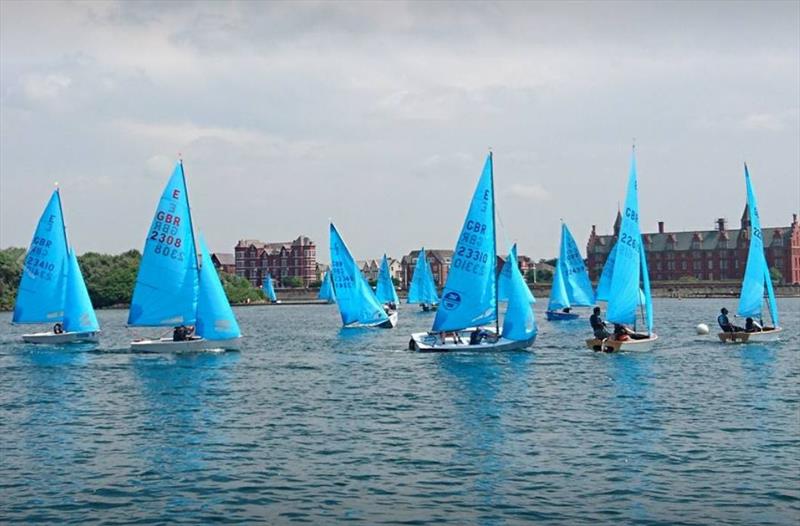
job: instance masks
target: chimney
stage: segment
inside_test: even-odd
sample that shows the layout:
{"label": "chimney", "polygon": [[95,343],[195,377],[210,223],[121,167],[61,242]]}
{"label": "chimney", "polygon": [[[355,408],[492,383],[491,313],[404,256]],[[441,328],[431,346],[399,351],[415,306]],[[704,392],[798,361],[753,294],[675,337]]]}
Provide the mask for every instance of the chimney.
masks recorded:
{"label": "chimney", "polygon": [[663,234],[665,231],[664,221],[659,221],[658,224],[658,233]]}
{"label": "chimney", "polygon": [[725,232],[726,230],[726,219],[724,218],[718,218],[717,221],[718,231],[721,232]]}

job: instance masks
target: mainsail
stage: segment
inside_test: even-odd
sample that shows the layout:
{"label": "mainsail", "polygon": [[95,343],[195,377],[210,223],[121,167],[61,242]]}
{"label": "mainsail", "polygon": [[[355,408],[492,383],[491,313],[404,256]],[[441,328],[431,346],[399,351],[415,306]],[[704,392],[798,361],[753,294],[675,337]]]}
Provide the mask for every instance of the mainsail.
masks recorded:
{"label": "mainsail", "polygon": [[22,276],[17,295],[12,321],[14,323],[51,323],[63,321],[66,300],[65,291],[69,256],[59,190],[55,189],[39,220],[35,233],[24,262]]}
{"label": "mainsail", "polygon": [[392,279],[386,254],[384,254],[381,263],[377,281],[376,296],[379,301],[383,303],[392,303],[396,305],[400,302],[399,301]]}
{"label": "mainsail", "polygon": [[196,318],[198,287],[198,273],[196,252],[183,165],[180,161],[176,166],[168,183],[162,194],[151,224],[146,241],[134,290],[128,321],[130,326],[173,326],[195,324]]}
{"label": "mainsail", "polygon": [[377,325],[389,319],[383,307],[376,297],[374,292],[361,273],[349,250],[332,222],[330,229],[331,270],[337,297],[337,301],[344,326],[358,324],[367,325]]}
{"label": "mainsail", "polygon": [[616,257],[617,244],[615,244],[612,248],[604,265],[597,287],[596,297],[597,301],[608,301],[610,293]]}
{"label": "mainsail", "polygon": [[431,305],[438,304],[440,300],[435,285],[430,265],[427,259],[427,254],[423,246],[418,255],[414,269],[406,303],[413,304],[426,304]]}
{"label": "mainsail", "polygon": [[779,314],[769,271],[764,252],[763,236],[756,196],[752,184],[747,166],[745,163],[745,175],[750,226],[750,241],[745,273],[740,294],[739,306],[737,311],[740,316],[762,319],[762,309],[765,292],[767,293],[768,306],[774,327],[779,325]]}
{"label": "mainsail", "polygon": [[[607,317],[609,321],[621,324],[635,324],[637,312],[642,306],[640,283],[644,279],[644,306],[651,306],[650,290],[639,223],[639,212],[637,174],[635,154],[632,154],[630,171],[626,196],[625,207],[620,230],[619,239],[615,247],[615,258],[609,296]],[[647,312],[646,316],[648,333],[652,332],[652,312]]]}
{"label": "mainsail", "polygon": [[443,292],[440,307],[435,318],[432,330],[436,332],[460,330],[497,321],[496,255],[494,191],[492,153],[487,158],[456,245],[451,266]]}

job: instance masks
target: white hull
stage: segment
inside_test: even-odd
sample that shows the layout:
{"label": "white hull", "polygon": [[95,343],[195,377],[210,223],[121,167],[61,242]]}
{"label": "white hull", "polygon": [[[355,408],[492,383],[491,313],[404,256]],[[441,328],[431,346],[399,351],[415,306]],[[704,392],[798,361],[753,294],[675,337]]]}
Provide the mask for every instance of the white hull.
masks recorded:
{"label": "white hull", "polygon": [[783,331],[781,327],[776,327],[774,328],[765,328],[764,330],[757,332],[722,332],[717,335],[722,343],[755,343],[773,341],[777,339],[777,334]]}
{"label": "white hull", "polygon": [[345,328],[373,328],[373,327],[389,329],[393,328],[397,325],[398,319],[398,311],[393,311],[389,313],[389,319],[385,321],[371,324],[366,324],[356,323],[348,325],[345,325]]}
{"label": "white hull", "polygon": [[241,337],[221,340],[207,340],[203,338],[196,338],[180,341],[175,341],[171,338],[163,338],[154,340],[144,339],[131,342],[131,350],[141,352],[164,353],[198,352],[203,351],[228,350],[239,350],[239,346]]}
{"label": "white hull", "polygon": [[[534,343],[536,336],[524,341],[516,341],[500,337],[497,341],[491,342],[485,339],[476,344],[470,344],[470,336],[474,329],[467,329],[457,332],[458,337],[454,342],[454,337],[450,334],[443,342],[440,334],[425,332],[412,334],[409,344],[410,349],[420,352],[495,352],[521,350],[529,347]],[[492,330],[486,331],[495,334]]]}
{"label": "white hull", "polygon": [[651,334],[649,338],[643,339],[631,339],[619,341],[609,338],[604,340],[600,340],[596,338],[588,339],[586,341],[587,348],[595,351],[616,352],[643,352],[650,351],[654,343],[659,337],[655,334]]}
{"label": "white hull", "polygon": [[99,339],[100,331],[90,331],[88,332],[66,332],[58,334],[51,332],[24,334],[22,338],[24,342],[28,343],[57,345],[75,343],[98,343]]}

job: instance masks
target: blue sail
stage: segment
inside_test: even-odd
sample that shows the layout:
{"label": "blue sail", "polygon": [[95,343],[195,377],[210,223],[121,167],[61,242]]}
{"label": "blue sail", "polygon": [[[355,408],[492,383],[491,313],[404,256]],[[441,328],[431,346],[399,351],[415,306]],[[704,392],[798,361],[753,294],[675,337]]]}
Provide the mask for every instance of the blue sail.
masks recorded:
{"label": "blue sail", "polygon": [[353,324],[374,325],[388,320],[388,316],[361,272],[343,240],[332,222],[330,228],[331,272],[337,296],[337,300],[343,324],[347,326]]}
{"label": "blue sail", "polygon": [[507,263],[512,262],[512,265],[504,265],[510,267],[510,279],[507,285],[508,303],[503,322],[502,337],[517,341],[528,341],[537,334],[537,329],[532,306],[530,290],[521,273],[516,263],[516,246],[513,246]]}
{"label": "blue sail", "polygon": [[277,297],[274,288],[273,281],[269,272],[263,280],[262,289],[267,297],[271,302],[277,302]]}
{"label": "blue sail", "polygon": [[387,257],[384,253],[379,271],[376,290],[376,296],[379,301],[383,303],[393,303],[397,305],[399,301],[391,276]]}
{"label": "blue sail", "polygon": [[473,195],[467,215],[457,242],[451,266],[433,326],[433,331],[452,331],[490,323],[497,320],[496,257],[493,170],[492,153],[487,158],[480,179]]}
{"label": "blue sail", "polygon": [[617,248],[616,243],[612,248],[605,263],[597,286],[596,297],[596,301],[608,301],[610,293],[612,280],[614,271],[614,266],[616,258],[616,250]]}
{"label": "blue sail", "polygon": [[199,275],[199,286],[197,306],[196,329],[196,334],[210,341],[237,338],[241,333],[235,316],[229,303],[217,271],[214,266],[203,238],[201,234],[198,239],[201,257],[201,265]]}
{"label": "blue sail", "polygon": [[128,321],[130,326],[173,326],[194,324],[197,307],[198,283],[197,261],[183,165],[180,161],[176,166],[168,183],[162,194],[147,236],[134,290]]}
{"label": "blue sail", "polygon": [[566,289],[569,296],[569,301],[572,306],[591,306],[595,304],[595,294],[582,256],[573,237],[566,224],[562,222],[562,230],[560,254],[558,264],[562,269]]}
{"label": "blue sail", "polygon": [[65,292],[68,252],[59,190],[55,189],[40,218],[24,262],[22,276],[17,295],[12,321],[14,323],[32,323],[59,322],[63,320],[65,304]]}
{"label": "blue sail", "polygon": [[547,309],[549,311],[555,311],[571,307],[569,296],[565,284],[562,267],[559,263],[554,270],[554,275],[551,287],[551,291]]}
{"label": "blue sail", "polygon": [[[498,301],[508,301],[511,288],[511,281],[513,274],[512,267],[516,267],[519,271],[518,263],[517,244],[513,244],[507,259],[503,265],[499,274],[497,283],[498,291],[497,293]],[[527,296],[530,303],[534,303],[536,302],[535,298],[529,288]]]}
{"label": "blue sail", "polygon": [[66,332],[92,332],[100,329],[76,256],[74,250],[70,250],[67,265],[67,272],[65,296],[64,322],[63,327]]}
{"label": "blue sail", "polygon": [[331,279],[331,272],[325,272],[321,286],[318,295],[318,299],[324,300],[330,303],[336,303],[336,296],[333,287]]}
{"label": "blue sail", "polygon": [[439,303],[439,297],[424,247],[420,251],[413,271],[412,278],[407,299],[407,303],[412,304],[418,303],[431,305]]}
{"label": "blue sail", "polygon": [[615,248],[616,253],[608,303],[607,317],[609,321],[621,324],[634,324],[640,304],[639,294],[642,263],[640,252],[641,236],[639,222],[639,210],[637,186],[637,175],[635,154],[632,155],[624,212],[618,241]]}
{"label": "blue sail", "polygon": [[640,304],[644,306],[645,312],[645,320],[648,332],[649,335],[653,330],[653,308],[650,284],[649,273],[646,260],[646,255],[643,243],[640,243],[640,258],[642,262],[642,287],[639,292],[640,294]]}
{"label": "blue sail", "polygon": [[768,266],[765,257],[758,205],[748,170],[745,163],[745,175],[747,194],[747,201],[751,232],[748,256],[744,278],[742,284],[738,312],[739,316],[753,317],[762,320],[762,309],[765,287],[768,295],[768,305],[774,326],[779,326],[779,317],[775,297]]}

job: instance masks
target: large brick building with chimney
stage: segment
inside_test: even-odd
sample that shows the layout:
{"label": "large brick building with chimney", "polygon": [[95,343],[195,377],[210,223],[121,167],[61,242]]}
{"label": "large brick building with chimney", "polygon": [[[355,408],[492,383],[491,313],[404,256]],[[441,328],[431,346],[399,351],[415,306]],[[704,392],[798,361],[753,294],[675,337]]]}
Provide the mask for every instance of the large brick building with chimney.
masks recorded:
{"label": "large brick building with chimney", "polygon": [[[435,284],[439,289],[443,288],[446,281],[454,250],[444,250],[430,249],[426,251],[426,257],[430,265]],[[414,269],[418,259],[420,250],[413,250],[407,255],[402,257],[400,264],[402,268],[401,286],[407,290],[411,283]]]}
{"label": "large brick building with chimney", "polygon": [[316,246],[307,236],[300,236],[292,242],[268,243],[253,239],[240,240],[235,247],[235,267],[236,275],[246,278],[256,287],[260,287],[266,274],[270,273],[277,286],[284,286],[288,278],[295,277],[300,278],[304,287],[317,280]]}
{"label": "large brick building with chimney", "polygon": [[[663,221],[658,223],[658,232],[642,234],[651,281],[678,280],[682,278],[694,278],[700,280],[741,280],[745,270],[751,232],[748,209],[745,205],[738,229],[729,229],[725,219],[718,219],[714,230],[667,232]],[[800,283],[800,225],[795,213],[792,222],[788,227],[763,228],[763,238],[768,266],[779,270],[783,277],[783,282],[790,284]],[[587,266],[592,279],[598,279],[608,256],[617,239],[621,223],[621,216],[618,211],[612,235],[598,235],[594,224],[587,245]]]}

